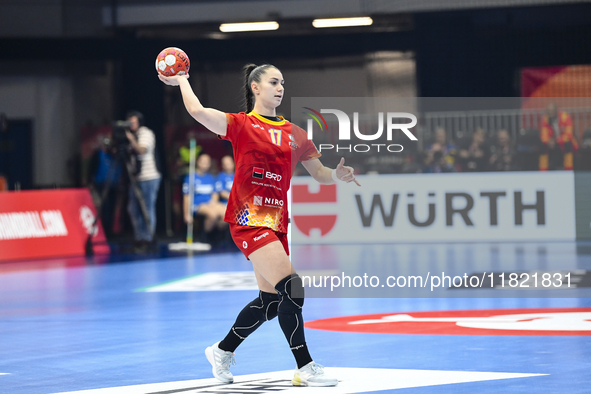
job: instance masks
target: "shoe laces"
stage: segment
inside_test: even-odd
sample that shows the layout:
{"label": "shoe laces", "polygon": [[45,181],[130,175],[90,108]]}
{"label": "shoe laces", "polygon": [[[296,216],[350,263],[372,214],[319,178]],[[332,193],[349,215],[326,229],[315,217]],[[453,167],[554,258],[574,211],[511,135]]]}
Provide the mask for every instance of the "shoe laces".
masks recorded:
{"label": "shoe laces", "polygon": [[319,375],[324,373],[324,367],[321,365],[316,363],[312,363],[310,366],[311,371],[313,375]]}
{"label": "shoe laces", "polygon": [[234,354],[229,352],[224,352],[224,354],[220,356],[220,366],[224,368],[225,369],[229,369],[231,365],[236,365]]}

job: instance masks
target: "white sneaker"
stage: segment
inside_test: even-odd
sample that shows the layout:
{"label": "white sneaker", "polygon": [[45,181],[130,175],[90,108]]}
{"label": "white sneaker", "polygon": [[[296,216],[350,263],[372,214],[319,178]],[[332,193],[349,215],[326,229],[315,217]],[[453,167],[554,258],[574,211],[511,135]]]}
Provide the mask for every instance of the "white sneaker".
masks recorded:
{"label": "white sneaker", "polygon": [[339,383],[337,379],[325,375],[323,366],[312,361],[300,369],[296,369],[292,382],[293,386],[309,386],[313,387],[328,386],[335,386]]}
{"label": "white sneaker", "polygon": [[225,351],[219,348],[219,341],[213,345],[205,349],[205,354],[212,367],[212,372],[215,378],[224,383],[233,383],[233,376],[230,370],[231,364],[236,365],[233,352]]}

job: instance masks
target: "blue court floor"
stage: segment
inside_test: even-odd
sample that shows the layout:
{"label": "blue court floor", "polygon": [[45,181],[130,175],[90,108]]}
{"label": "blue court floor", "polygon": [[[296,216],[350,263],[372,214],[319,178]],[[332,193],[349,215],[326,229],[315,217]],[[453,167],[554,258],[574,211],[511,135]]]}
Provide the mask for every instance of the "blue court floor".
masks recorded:
{"label": "blue court floor", "polygon": [[[591,243],[566,243],[509,243],[313,246],[293,250],[292,259],[301,275],[324,277],[368,274],[381,280],[374,293],[360,286],[351,293],[343,289],[311,288],[303,312],[309,326],[305,334],[313,357],[341,381],[336,388],[293,388],[288,384],[295,364],[277,320],[266,323],[236,350],[235,385],[224,385],[212,379],[211,368],[202,351],[225,335],[242,307],[256,297],[250,263],[239,253],[181,255],[117,262],[112,258],[68,259],[0,264],[0,394],[33,393],[268,393],[284,391],[347,393],[381,391],[408,393],[591,393],[591,300],[587,272],[591,271]],[[527,273],[529,289],[509,289],[509,281],[497,282],[495,289],[440,288],[432,295],[407,289],[400,293],[389,293],[381,286],[389,275],[404,277],[419,275],[444,276],[499,275],[505,272]],[[572,287],[540,288],[543,273],[564,276],[571,271]],[[538,272],[537,291],[531,278]]]}

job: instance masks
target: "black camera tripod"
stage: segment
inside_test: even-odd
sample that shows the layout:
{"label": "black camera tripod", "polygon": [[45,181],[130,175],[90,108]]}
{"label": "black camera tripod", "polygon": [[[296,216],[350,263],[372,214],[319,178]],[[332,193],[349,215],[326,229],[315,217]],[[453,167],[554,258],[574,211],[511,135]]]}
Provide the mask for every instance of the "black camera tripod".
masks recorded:
{"label": "black camera tripod", "polygon": [[94,255],[93,244],[93,238],[97,228],[98,221],[102,215],[103,204],[109,192],[113,186],[116,170],[119,163],[125,168],[127,176],[129,180],[129,184],[132,189],[140,207],[141,212],[152,238],[154,234],[154,230],[152,228],[148,211],[144,198],[135,176],[136,168],[136,163],[133,161],[139,159],[133,156],[128,145],[119,144],[116,148],[117,150],[110,165],[107,173],[105,185],[101,193],[96,216],[90,229],[85,248],[86,255],[90,256]]}

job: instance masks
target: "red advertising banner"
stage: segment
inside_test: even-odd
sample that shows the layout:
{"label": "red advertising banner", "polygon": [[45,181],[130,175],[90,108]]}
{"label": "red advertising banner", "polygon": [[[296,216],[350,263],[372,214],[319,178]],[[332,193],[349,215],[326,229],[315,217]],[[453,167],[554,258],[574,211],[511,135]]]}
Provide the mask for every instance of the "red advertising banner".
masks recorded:
{"label": "red advertising banner", "polygon": [[[92,229],[92,225],[96,216],[96,210],[88,189],[66,189],[62,190],[54,190],[7,192],[0,193],[0,262],[24,259],[76,256],[84,255],[88,236]],[[102,226],[99,221],[93,236],[94,252],[98,254],[110,252]]]}
{"label": "red advertising banner", "polygon": [[521,70],[521,97],[527,97],[552,98],[568,98],[589,97],[591,90],[591,65],[571,65],[569,66],[547,67],[525,68]]}

